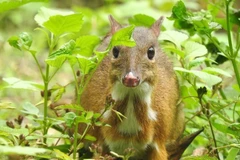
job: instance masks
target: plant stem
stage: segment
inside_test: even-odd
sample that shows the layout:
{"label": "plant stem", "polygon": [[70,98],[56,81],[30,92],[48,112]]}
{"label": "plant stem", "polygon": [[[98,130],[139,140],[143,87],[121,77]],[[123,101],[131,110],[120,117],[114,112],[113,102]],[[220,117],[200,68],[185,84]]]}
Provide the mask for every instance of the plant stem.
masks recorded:
{"label": "plant stem", "polygon": [[76,159],[77,149],[77,145],[78,139],[77,141],[78,137],[78,125],[76,122],[74,130],[74,137],[73,150],[73,159],[75,160]]}
{"label": "plant stem", "polygon": [[238,52],[234,53],[232,41],[231,31],[230,20],[230,14],[229,9],[231,1],[232,0],[225,0],[226,6],[226,14],[227,30],[228,39],[229,47],[229,52],[231,53],[229,53],[231,60],[234,70],[237,81],[239,87],[240,89],[240,79],[239,70],[238,70],[236,58],[238,54]]}
{"label": "plant stem", "polygon": [[[46,62],[46,67],[44,81],[44,111],[43,128],[43,134],[44,136],[47,134],[49,126],[48,128],[47,123],[48,107],[48,99],[49,95],[48,91],[49,83],[50,79],[49,81],[49,75],[50,67]],[[54,36],[55,35],[51,34],[49,48],[49,56],[52,53],[53,49],[56,44],[56,42],[54,38]],[[43,140],[43,141],[46,145],[47,140],[46,137],[44,137]]]}
{"label": "plant stem", "polygon": [[[44,115],[43,126],[44,132],[43,130],[43,135],[46,135],[47,133],[48,128],[47,125],[47,117],[48,111],[47,113],[48,109],[48,89],[49,79],[48,81],[49,75],[49,66],[47,63],[46,69],[46,73],[44,81]],[[43,139],[44,144],[45,143],[46,145],[46,140],[47,140],[45,136]]]}
{"label": "plant stem", "polygon": [[226,4],[226,14],[227,28],[228,41],[229,45],[230,53],[231,58],[234,58],[233,47],[232,42],[231,31],[230,22],[229,9],[229,5],[231,1],[227,0],[225,0]]}
{"label": "plant stem", "polygon": [[220,86],[218,90],[223,99],[226,100],[227,98],[224,92],[223,91],[222,86]]}
{"label": "plant stem", "polygon": [[235,58],[231,60],[235,74],[238,85],[238,86],[240,90],[240,76],[238,68],[236,59]]}
{"label": "plant stem", "polygon": [[43,80],[45,79],[45,77],[43,73],[42,69],[36,57],[36,55],[32,54],[35,61],[40,72]]}
{"label": "plant stem", "polygon": [[[214,143],[214,147],[217,148],[217,146],[216,138],[214,132],[211,121],[211,114],[208,112],[210,112],[209,107],[210,109],[209,105],[211,104],[207,103],[204,105],[203,103],[204,99],[203,97],[199,97],[199,102],[203,111],[204,107],[206,110],[204,113],[207,118],[208,124],[209,122],[210,129]],[[216,150],[216,155],[218,159],[219,160],[220,160],[219,154],[217,149]]]}
{"label": "plant stem", "polygon": [[207,116],[210,128],[212,136],[213,136],[214,146],[215,146],[217,158],[220,160],[219,153],[218,154],[217,144],[214,132],[211,121],[210,122],[210,117]]}

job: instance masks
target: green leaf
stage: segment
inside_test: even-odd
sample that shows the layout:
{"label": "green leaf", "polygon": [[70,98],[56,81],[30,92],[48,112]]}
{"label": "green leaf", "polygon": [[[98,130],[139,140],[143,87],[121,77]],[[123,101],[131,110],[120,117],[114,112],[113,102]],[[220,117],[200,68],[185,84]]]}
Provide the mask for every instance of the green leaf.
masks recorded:
{"label": "green leaf", "polygon": [[19,42],[19,37],[17,36],[13,36],[8,39],[8,43],[13,47],[18,49],[21,50],[21,48]]}
{"label": "green leaf", "polygon": [[73,112],[69,112],[65,114],[64,119],[67,126],[70,127],[73,125],[76,118],[77,117],[75,113]]}
{"label": "green leaf", "polygon": [[67,109],[80,111],[84,111],[84,108],[78,105],[74,104],[64,104],[66,105],[61,105],[56,107],[55,109]]}
{"label": "green leaf", "polygon": [[186,55],[186,59],[190,60],[190,61],[197,57],[203,56],[204,55],[208,53],[206,52],[208,52],[206,47],[203,45],[195,42],[189,41],[187,41],[184,46],[185,48]]}
{"label": "green leaf", "polygon": [[[58,146],[53,145],[46,148],[48,149],[53,150],[55,150],[53,149],[60,150],[61,152],[68,153],[71,147],[71,144],[62,144],[60,145],[56,145]],[[67,134],[68,138],[69,138],[69,137]]]}
{"label": "green leaf", "polygon": [[240,17],[239,19],[240,15],[240,11],[238,10],[239,11],[235,11],[235,12],[230,14],[230,22],[239,26],[240,26]]}
{"label": "green leaf", "polygon": [[193,71],[192,69],[191,73],[192,73],[200,79],[200,81],[208,85],[208,86],[212,86],[221,82],[223,80],[219,77],[208,73],[206,73],[202,71],[195,71],[195,70]]}
{"label": "green leaf", "polygon": [[212,74],[218,74],[223,75],[227,77],[232,77],[231,74],[230,74],[227,72],[219,68],[207,67],[202,70],[202,71]]}
{"label": "green leaf", "polygon": [[0,102],[0,109],[15,109],[15,107],[12,107],[11,104],[13,103],[9,102]]}
{"label": "green leaf", "polygon": [[83,36],[79,37],[76,41],[76,48],[78,48],[80,49],[76,52],[79,54],[83,56],[88,57],[92,56],[94,48],[96,47],[96,45],[100,43],[100,38],[96,36],[86,35],[88,36]]}
{"label": "green leaf", "polygon": [[47,64],[53,67],[60,68],[66,60],[67,60],[68,56],[67,54],[63,55],[60,55],[56,57],[52,58],[49,58],[45,60]]}
{"label": "green leaf", "polygon": [[172,16],[170,17],[175,18],[176,18],[182,21],[183,19],[184,21],[187,16],[187,10],[184,3],[180,0],[180,1],[177,2],[172,9]]}
{"label": "green leaf", "polygon": [[164,51],[168,51],[168,52],[177,54],[178,55],[182,58],[184,58],[185,54],[182,50],[175,48],[176,47],[171,45],[168,45],[164,46]]}
{"label": "green leaf", "polygon": [[32,38],[30,34],[26,32],[23,32],[19,34],[19,37],[23,46],[24,46],[28,49],[31,47],[32,43]]}
{"label": "green leaf", "polygon": [[52,59],[50,58],[54,58],[58,56],[66,54],[69,55],[70,53],[70,56],[75,48],[76,44],[74,40],[70,40],[70,41],[61,46],[58,50],[50,54],[49,58]]}
{"label": "green leaf", "polygon": [[0,3],[0,13],[13,9],[14,9],[25,4],[33,2],[48,2],[48,0],[2,0]]}
{"label": "green leaf", "polygon": [[53,67],[60,68],[63,64],[69,57],[70,54],[71,56],[75,48],[76,44],[74,40],[70,40],[70,41],[61,46],[59,49],[51,54],[50,55],[48,58],[48,59],[45,60],[47,64],[48,64]]}
{"label": "green leaf", "polygon": [[189,62],[189,68],[192,69],[190,68],[194,67],[198,66],[202,64],[206,61],[206,57],[198,57],[190,61]]}
{"label": "green leaf", "polygon": [[86,113],[85,118],[88,120],[92,118],[94,114],[93,111],[89,111],[87,112]]}
{"label": "green leaf", "polygon": [[33,82],[29,81],[24,81],[14,77],[9,77],[11,78],[3,78],[3,81],[7,82],[9,85],[4,88],[22,89],[26,89],[29,90],[38,91],[43,90],[44,86],[43,88],[43,85]]}
{"label": "green leaf", "polygon": [[11,46],[20,50],[24,49],[25,50],[29,50],[30,46],[31,48],[32,42],[32,38],[30,34],[26,32],[23,32],[21,33],[17,36],[13,36],[8,39],[8,41]]}
{"label": "green leaf", "polygon": [[73,160],[71,157],[61,151],[57,149],[53,149],[54,153],[56,157],[56,158],[64,160]]}
{"label": "green leaf", "polygon": [[65,33],[75,32],[79,32],[82,26],[83,22],[82,17],[83,19],[83,14],[77,13],[78,14],[65,15],[67,16],[59,15],[51,16],[48,21],[44,22],[43,25],[45,27],[50,31],[56,35],[57,36],[58,36]]}
{"label": "green leaf", "polygon": [[236,148],[231,148],[226,159],[227,160],[236,160],[236,158],[240,150],[240,149]]}
{"label": "green leaf", "polygon": [[86,119],[85,116],[81,115],[82,116],[77,116],[76,119],[76,123],[79,124],[79,123],[90,124],[91,123],[91,119]]}
{"label": "green leaf", "polygon": [[134,30],[135,26],[131,25],[132,26],[129,26],[125,28],[123,28],[119,30],[115,33],[114,34],[111,39],[110,46],[110,47],[117,46],[125,46],[132,47],[136,45],[135,41],[131,38],[133,30]]}
{"label": "green leaf", "polygon": [[92,142],[97,140],[96,137],[92,136],[88,134],[83,138],[86,140],[92,141]]}
{"label": "green leaf", "polygon": [[67,10],[51,9],[45,7],[41,7],[40,9],[34,18],[34,19],[38,24],[38,25],[43,27],[43,23],[47,21],[48,21],[51,16],[60,15],[70,15],[75,13],[72,11]]}
{"label": "green leaf", "polygon": [[144,26],[149,27],[153,25],[155,21],[155,19],[147,15],[143,14],[136,14],[138,15],[134,15],[134,17],[129,19],[130,24],[137,26]]}
{"label": "green leaf", "polygon": [[12,147],[8,146],[0,146],[0,153],[3,154],[7,155],[14,154],[24,155],[37,156],[37,154],[42,154],[48,152],[48,150],[43,148],[38,148],[28,147],[16,146]]}
{"label": "green leaf", "polygon": [[221,82],[223,80],[219,77],[202,71],[193,70],[189,70],[179,67],[174,67],[174,70],[182,72],[190,73],[193,74],[199,78],[199,80],[209,86],[212,86],[216,84]]}
{"label": "green leaf", "polygon": [[56,102],[61,99],[66,90],[65,91],[65,87],[61,87],[58,91],[58,92],[55,98],[54,97],[54,102]]}
{"label": "green leaf", "polygon": [[175,44],[178,49],[181,49],[181,44],[188,39],[188,35],[185,34],[177,31],[167,30],[169,31],[164,31],[161,33],[160,40],[164,40],[172,42],[174,44]]}
{"label": "green leaf", "polygon": [[27,114],[28,114],[37,116],[38,118],[39,114],[39,109],[35,106],[29,102],[25,102],[23,105],[23,110],[20,111]]}
{"label": "green leaf", "polygon": [[76,57],[78,62],[81,74],[85,75],[89,73],[90,73],[91,70],[96,67],[96,63],[90,58],[85,57],[83,56],[77,55],[77,57]]}
{"label": "green leaf", "polygon": [[213,126],[219,131],[226,134],[230,134],[235,136],[239,136],[239,130],[234,130],[227,126],[227,125],[214,122],[213,121]]}
{"label": "green leaf", "polygon": [[219,160],[217,158],[208,156],[209,155],[206,155],[202,156],[194,156],[184,157],[184,160]]}
{"label": "green leaf", "polygon": [[29,130],[25,128],[19,128],[21,129],[14,128],[14,129],[9,127],[3,126],[1,126],[0,129],[1,135],[3,131],[4,133],[5,131],[5,133],[17,136],[22,135],[27,136],[29,134]]}
{"label": "green leaf", "polygon": [[94,53],[96,54],[98,61],[99,62],[100,62],[104,59],[105,55],[106,57],[109,52],[109,49],[107,49],[107,50],[102,52],[98,51],[95,50]]}

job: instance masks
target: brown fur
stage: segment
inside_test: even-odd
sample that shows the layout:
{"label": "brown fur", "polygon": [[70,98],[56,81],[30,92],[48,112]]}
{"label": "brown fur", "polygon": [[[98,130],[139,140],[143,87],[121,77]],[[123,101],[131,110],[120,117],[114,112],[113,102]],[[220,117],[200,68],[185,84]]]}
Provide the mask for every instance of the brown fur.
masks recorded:
{"label": "brown fur", "polygon": [[[110,127],[93,128],[91,133],[98,138],[98,144],[107,145],[106,140],[114,141],[121,140],[131,143],[137,143],[146,144],[145,149],[137,151],[135,156],[133,158],[138,159],[140,155],[143,159],[162,160],[167,160],[167,152],[165,146],[167,142],[173,142],[178,139],[182,133],[184,124],[184,119],[182,107],[176,105],[179,98],[179,94],[178,83],[171,64],[165,54],[163,54],[158,44],[157,38],[160,32],[159,29],[163,19],[158,19],[151,28],[140,27],[136,27],[133,33],[133,38],[137,45],[131,48],[129,47],[119,46],[120,50],[120,54],[119,58],[114,59],[111,52],[103,61],[95,72],[81,98],[81,105],[85,107],[86,110],[92,110],[96,112],[102,112],[105,105],[105,100],[108,95],[112,93],[113,87],[116,81],[120,81],[130,71],[139,77],[141,81],[140,83],[146,82],[152,87],[151,102],[151,109],[157,113],[157,117],[156,121],[149,119],[148,115],[147,104],[137,93],[133,92],[132,95],[128,94],[121,100],[117,100],[113,108],[124,115],[126,114],[127,106],[130,96],[132,96],[133,102],[134,113],[139,125],[141,126],[141,130],[134,134],[124,133],[120,132],[118,127],[122,123],[119,119],[116,114],[110,111],[110,116],[107,118],[103,118],[102,121],[112,126]],[[99,50],[104,50],[109,42],[111,35],[121,28],[121,25],[117,23],[114,19],[110,17],[111,27],[111,33],[104,39],[102,44],[99,48]],[[156,54],[153,60],[149,60],[146,55],[149,47],[154,46]]]}

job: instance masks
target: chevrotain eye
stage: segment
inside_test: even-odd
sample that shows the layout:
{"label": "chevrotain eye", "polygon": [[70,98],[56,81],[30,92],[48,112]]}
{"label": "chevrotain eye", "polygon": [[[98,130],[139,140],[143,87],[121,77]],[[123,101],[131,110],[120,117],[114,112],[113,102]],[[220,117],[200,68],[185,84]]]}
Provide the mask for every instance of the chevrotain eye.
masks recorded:
{"label": "chevrotain eye", "polygon": [[150,47],[147,52],[147,55],[150,60],[152,60],[155,54],[155,50],[154,47]]}
{"label": "chevrotain eye", "polygon": [[118,58],[119,54],[119,49],[116,47],[114,47],[112,51],[112,53],[114,57],[114,58]]}

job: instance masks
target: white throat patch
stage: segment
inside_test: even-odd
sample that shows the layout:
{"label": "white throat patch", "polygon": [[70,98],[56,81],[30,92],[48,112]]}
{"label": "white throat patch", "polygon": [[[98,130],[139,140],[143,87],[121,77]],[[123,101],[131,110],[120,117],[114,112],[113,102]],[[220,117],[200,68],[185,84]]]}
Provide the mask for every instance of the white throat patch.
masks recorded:
{"label": "white throat patch", "polygon": [[[122,121],[118,128],[121,133],[128,134],[137,134],[139,130],[140,132],[142,129],[140,124],[139,126],[139,123],[137,119],[142,117],[136,117],[134,108],[133,101],[134,96],[137,96],[143,101],[147,104],[147,110],[148,118],[151,120],[156,121],[157,119],[157,113],[151,107],[151,103],[152,87],[146,82],[144,82],[138,86],[133,88],[126,87],[122,84],[120,82],[116,82],[113,87],[112,93],[112,97],[115,101],[119,100],[123,100],[128,94],[129,98],[127,105],[127,108],[124,114],[127,118]],[[109,113],[108,116],[110,116]]]}

